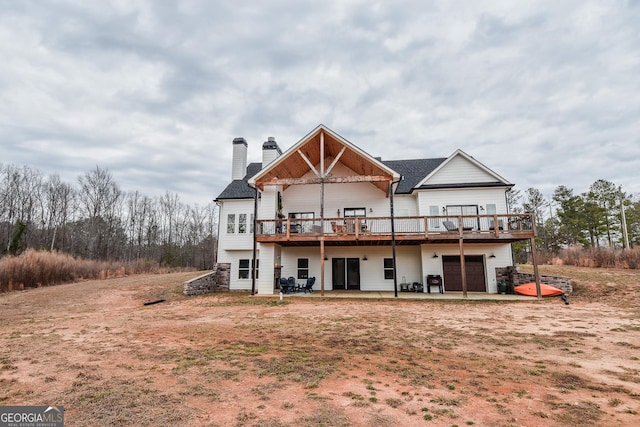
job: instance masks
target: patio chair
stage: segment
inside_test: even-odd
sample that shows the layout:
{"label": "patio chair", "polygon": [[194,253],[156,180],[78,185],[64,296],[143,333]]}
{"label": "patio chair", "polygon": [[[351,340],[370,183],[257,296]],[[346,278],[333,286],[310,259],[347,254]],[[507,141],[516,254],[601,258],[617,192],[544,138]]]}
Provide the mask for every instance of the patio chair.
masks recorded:
{"label": "patio chair", "polygon": [[315,277],[311,277],[309,278],[308,278],[306,283],[302,288],[302,289],[306,295],[307,291],[310,293],[313,293],[313,289],[312,288],[315,282]]}
{"label": "patio chair", "polygon": [[442,222],[447,231],[458,231],[458,227],[451,221],[450,220],[446,220]]}
{"label": "patio chair", "polygon": [[[447,230],[447,231],[451,232],[454,231],[458,231],[458,228],[454,222],[447,220],[442,222],[444,223],[443,224]],[[473,230],[473,227],[467,227],[463,226],[463,231],[469,231]]]}
{"label": "patio chair", "polygon": [[288,282],[288,286],[290,290],[290,292],[295,292],[299,290],[299,289],[298,285],[297,285],[294,277],[290,276],[287,280]]}
{"label": "patio chair", "polygon": [[289,286],[289,283],[287,278],[281,277],[279,280],[279,282],[280,288],[283,294],[287,294],[291,292],[291,290]]}
{"label": "patio chair", "polygon": [[[499,220],[498,221],[498,228],[499,230],[503,230],[504,229],[503,220],[501,219]],[[493,221],[491,221],[489,228],[490,231],[494,231],[495,229]]]}
{"label": "patio chair", "polygon": [[333,232],[337,234],[345,234],[347,230],[345,225],[339,225],[334,221],[331,222],[332,230]]}

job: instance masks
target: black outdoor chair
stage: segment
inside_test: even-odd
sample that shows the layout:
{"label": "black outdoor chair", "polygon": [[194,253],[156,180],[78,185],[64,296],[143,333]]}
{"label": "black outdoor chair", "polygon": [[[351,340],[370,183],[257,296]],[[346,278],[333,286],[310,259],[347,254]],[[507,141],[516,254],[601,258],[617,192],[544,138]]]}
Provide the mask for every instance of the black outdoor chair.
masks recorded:
{"label": "black outdoor chair", "polygon": [[451,221],[447,220],[442,222],[447,231],[458,231],[458,227]]}
{"label": "black outdoor chair", "polygon": [[[446,229],[450,232],[459,230],[457,225],[452,221],[446,220],[447,221],[443,221],[443,224]],[[463,226],[463,231],[469,231],[473,230],[473,227],[467,227]]]}
{"label": "black outdoor chair", "polygon": [[287,294],[291,292],[292,290],[289,285],[287,278],[281,277],[279,280],[280,288],[283,294]]}
{"label": "black outdoor chair", "polygon": [[288,285],[290,292],[295,292],[299,290],[299,288],[294,277],[290,276],[287,280],[288,281]]}
{"label": "black outdoor chair", "polygon": [[315,282],[315,277],[311,277],[309,278],[308,278],[305,285],[303,285],[302,289],[306,295],[307,291],[310,293],[313,293],[313,289],[312,288]]}
{"label": "black outdoor chair", "polygon": [[[499,230],[503,230],[504,229],[503,220],[501,219],[499,220],[498,221],[498,228]],[[492,220],[489,226],[489,230],[491,231],[494,231],[495,229],[495,227],[493,222]]]}

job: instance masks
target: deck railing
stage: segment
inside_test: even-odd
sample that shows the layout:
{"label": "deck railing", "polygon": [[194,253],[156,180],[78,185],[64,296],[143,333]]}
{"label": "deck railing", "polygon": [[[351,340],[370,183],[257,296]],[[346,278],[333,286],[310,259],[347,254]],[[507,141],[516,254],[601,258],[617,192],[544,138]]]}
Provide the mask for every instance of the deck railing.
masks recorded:
{"label": "deck railing", "polygon": [[[429,216],[420,216],[398,217],[394,218],[394,225],[395,233],[399,235],[422,235],[426,236],[447,233],[482,233],[499,237],[500,234],[533,234],[533,222],[531,214],[500,214],[496,215]],[[329,236],[356,236],[365,235],[370,236],[391,234],[391,217],[367,217],[360,218],[294,219],[258,220],[257,236],[316,236],[322,234]]]}

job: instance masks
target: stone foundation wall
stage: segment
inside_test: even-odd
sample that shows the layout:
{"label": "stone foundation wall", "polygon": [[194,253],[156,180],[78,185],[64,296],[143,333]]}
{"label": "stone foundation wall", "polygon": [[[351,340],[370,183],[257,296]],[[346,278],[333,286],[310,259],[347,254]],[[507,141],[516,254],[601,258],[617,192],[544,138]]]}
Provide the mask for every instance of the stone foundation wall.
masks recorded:
{"label": "stone foundation wall", "polygon": [[[500,267],[496,268],[496,279],[499,284],[502,280],[503,281],[514,286],[516,286],[527,283],[535,282],[535,275],[532,273],[525,273],[519,272],[518,267],[512,266]],[[549,284],[565,291],[567,295],[571,294],[573,289],[570,278],[559,276],[540,275],[541,283]]]}
{"label": "stone foundation wall", "polygon": [[230,263],[221,263],[215,265],[212,271],[183,283],[183,293],[188,296],[197,295],[214,292],[229,292],[230,274]]}

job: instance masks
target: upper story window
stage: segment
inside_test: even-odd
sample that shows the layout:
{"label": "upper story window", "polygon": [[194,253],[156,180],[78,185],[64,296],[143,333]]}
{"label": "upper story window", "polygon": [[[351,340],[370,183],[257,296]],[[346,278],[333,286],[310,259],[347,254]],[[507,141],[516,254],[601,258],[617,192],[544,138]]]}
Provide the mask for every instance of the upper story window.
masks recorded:
{"label": "upper story window", "polygon": [[247,214],[239,214],[239,216],[238,233],[239,233],[243,234],[247,232]]}
{"label": "upper story window", "polygon": [[[439,206],[438,206],[433,205],[429,206],[429,215],[432,217],[436,217],[440,215],[440,210]],[[438,218],[430,218],[429,223],[429,228],[440,228],[440,219]]]}
{"label": "upper story window", "polygon": [[[446,205],[446,216],[478,216],[478,205]],[[476,230],[480,228],[479,218],[463,218],[463,228],[468,229]]]}
{"label": "upper story window", "polygon": [[291,232],[295,233],[304,232],[309,232],[312,230],[313,222],[314,216],[314,212],[293,212],[288,215],[290,219],[291,227]]}
{"label": "upper story window", "polygon": [[227,233],[233,234],[234,232],[235,234],[235,227],[236,215],[234,214],[228,214],[227,221]]}
{"label": "upper story window", "polygon": [[366,217],[366,208],[344,208],[344,216],[345,218],[354,217]]}

